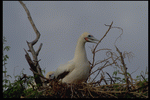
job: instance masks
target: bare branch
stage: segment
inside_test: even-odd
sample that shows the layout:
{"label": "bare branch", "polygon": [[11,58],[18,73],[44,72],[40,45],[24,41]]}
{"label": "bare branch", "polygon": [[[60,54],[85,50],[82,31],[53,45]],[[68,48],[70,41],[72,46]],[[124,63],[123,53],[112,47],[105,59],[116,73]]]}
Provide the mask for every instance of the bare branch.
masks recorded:
{"label": "bare branch", "polygon": [[[123,73],[125,77],[126,81],[126,82],[127,88],[126,86],[128,92],[129,90],[129,85],[127,73],[127,68],[125,63],[124,60],[122,53],[121,51],[120,53],[120,51],[115,45],[116,49],[116,50],[119,54],[121,58],[121,62],[123,66],[124,70]],[[121,68],[122,68],[122,67],[121,66]]]}
{"label": "bare branch", "polygon": [[111,85],[113,81],[114,85],[115,83],[115,82],[109,74],[109,73],[106,72],[106,74],[110,77],[111,81]]}
{"label": "bare branch", "polygon": [[116,28],[121,29],[122,32],[119,36],[119,37],[117,37],[114,43],[114,45],[120,36],[120,39],[122,34],[123,34],[123,29],[120,27],[110,27],[112,28]]}
{"label": "bare branch", "polygon": [[38,56],[39,52],[41,49],[43,44],[41,43],[38,50],[36,52],[36,56]]}
{"label": "bare branch", "polygon": [[94,52],[96,53],[101,50],[110,50],[112,49],[104,48],[102,49],[100,49]]}
{"label": "bare branch", "polygon": [[110,30],[113,23],[113,20],[111,24],[112,25],[106,25],[104,26],[109,26],[109,27],[105,34],[104,35],[99,41],[96,45],[94,49],[93,50],[93,60],[91,69],[92,69],[94,64],[95,58],[95,51],[100,42],[102,41],[109,31]]}
{"label": "bare branch", "polygon": [[101,61],[100,60],[95,62],[95,65],[93,66],[95,66],[103,62],[108,61],[108,59],[112,58],[110,57]]}
{"label": "bare branch", "polygon": [[29,20],[35,32],[37,37],[35,37],[37,38],[30,43],[33,45],[37,42],[40,37],[40,34],[35,25],[33,21],[29,11],[26,6],[22,1],[19,1],[21,5],[22,5],[26,12]]}
{"label": "bare branch", "polygon": [[93,82],[96,78],[100,72],[105,66],[108,62],[108,60],[100,70],[99,68],[99,71],[95,77],[92,81]]}
{"label": "bare branch", "polygon": [[[40,75],[42,75],[41,69],[39,63],[37,62],[39,62],[37,57],[39,53],[40,49],[41,51],[42,43],[40,44],[39,48],[35,53],[34,47],[33,49],[33,45],[35,45],[39,39],[40,38],[40,34],[35,25],[33,21],[29,11],[26,6],[22,1],[19,1],[20,3],[23,7],[27,14],[29,20],[32,26],[32,27],[34,30],[36,34],[36,39],[31,42],[26,41],[29,48],[29,50],[27,51],[31,52],[31,53],[33,57],[33,61],[32,62],[31,58],[29,59],[30,56],[29,56],[27,52],[25,50],[26,54],[26,56],[25,54],[26,59],[28,62],[30,66],[34,71],[34,72],[37,72],[39,74],[35,79],[36,84],[39,84],[45,86],[44,81],[45,80],[40,77],[39,76]],[[35,73],[34,74],[33,72],[34,76],[35,76]]]}
{"label": "bare branch", "polygon": [[96,71],[101,70],[107,66],[106,64],[110,61],[107,61],[104,65],[103,67],[99,68],[90,74],[91,75],[95,73]]}

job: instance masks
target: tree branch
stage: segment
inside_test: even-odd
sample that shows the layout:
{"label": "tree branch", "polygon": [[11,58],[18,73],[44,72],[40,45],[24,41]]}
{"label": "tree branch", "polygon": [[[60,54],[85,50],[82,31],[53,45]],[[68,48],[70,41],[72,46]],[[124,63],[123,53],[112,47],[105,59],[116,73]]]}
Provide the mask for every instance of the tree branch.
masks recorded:
{"label": "tree branch", "polygon": [[39,52],[41,49],[43,44],[41,43],[38,50],[36,52],[36,56],[38,56]]}
{"label": "tree branch", "polygon": [[21,5],[22,5],[26,12],[29,20],[36,34],[36,39],[31,42],[29,42],[33,45],[37,42],[40,37],[40,34],[35,25],[33,21],[29,11],[26,6],[22,1],[19,1]]}
{"label": "tree branch", "polygon": [[95,51],[100,42],[102,41],[109,31],[110,30],[113,23],[113,20],[111,24],[112,25],[106,25],[105,23],[105,26],[109,26],[109,27],[105,34],[104,35],[99,41],[96,45],[94,49],[93,50],[93,60],[91,70],[94,66],[95,58]]}
{"label": "tree branch", "polygon": [[128,80],[127,69],[126,65],[124,61],[124,59],[122,55],[122,51],[121,53],[120,50],[115,46],[116,47],[116,51],[119,53],[121,60],[122,66],[123,64],[123,70],[124,68],[123,74],[125,77],[127,88],[126,86],[128,92],[129,90],[129,84]]}
{"label": "tree branch", "polygon": [[[26,6],[22,1],[19,1],[20,3],[23,7],[27,14],[29,22],[31,23],[32,29],[33,27],[35,34],[36,32],[36,39],[31,42],[26,41],[29,48],[29,50],[27,51],[31,52],[31,53],[33,57],[33,62],[27,52],[25,50],[26,54],[26,56],[25,54],[26,59],[28,62],[30,66],[34,71],[34,72],[38,73],[39,75],[38,74],[37,76],[39,77],[35,77],[35,79],[36,84],[39,84],[45,86],[44,81],[44,79],[43,78],[39,76],[40,75],[43,75],[42,74],[41,69],[39,63],[38,62],[38,58],[37,57],[39,53],[40,49],[41,51],[42,43],[40,44],[39,48],[35,53],[34,47],[33,49],[33,45],[35,45],[39,39],[40,38],[40,34],[35,25],[33,21],[29,11]],[[37,75],[34,73],[33,72],[34,76]]]}

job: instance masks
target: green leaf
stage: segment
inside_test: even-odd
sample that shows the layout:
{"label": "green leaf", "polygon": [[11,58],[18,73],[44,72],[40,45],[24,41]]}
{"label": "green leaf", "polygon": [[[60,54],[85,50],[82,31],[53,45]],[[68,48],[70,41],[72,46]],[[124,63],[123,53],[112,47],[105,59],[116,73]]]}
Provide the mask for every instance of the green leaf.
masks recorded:
{"label": "green leaf", "polygon": [[117,71],[115,71],[114,70],[113,75],[117,76]]}
{"label": "green leaf", "polygon": [[6,76],[11,78],[13,78],[9,75]]}
{"label": "green leaf", "polygon": [[3,71],[3,73],[7,73],[7,71]]}
{"label": "green leaf", "polygon": [[7,59],[4,55],[3,61],[7,61]]}
{"label": "green leaf", "polygon": [[9,59],[8,55],[5,55],[5,57]]}
{"label": "green leaf", "polygon": [[6,46],[5,48],[4,46],[4,51],[7,50],[7,51],[10,50],[10,46]]}

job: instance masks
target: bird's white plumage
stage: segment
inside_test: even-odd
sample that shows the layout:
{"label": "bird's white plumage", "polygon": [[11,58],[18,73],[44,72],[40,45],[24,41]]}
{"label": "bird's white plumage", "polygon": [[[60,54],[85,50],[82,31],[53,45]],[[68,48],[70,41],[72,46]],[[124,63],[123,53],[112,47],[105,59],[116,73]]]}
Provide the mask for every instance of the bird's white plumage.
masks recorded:
{"label": "bird's white plumage", "polygon": [[67,63],[63,64],[60,65],[55,72],[54,75],[56,77],[60,74],[64,72],[70,72],[68,73],[72,72],[73,69],[74,71],[75,66],[75,62],[74,64],[73,60],[68,61]]}
{"label": "bird's white plumage", "polygon": [[57,78],[59,77],[57,76],[64,74],[62,73],[67,72],[63,78],[62,76],[62,82],[65,83],[79,83],[84,81],[88,78],[90,70],[90,65],[87,58],[85,48],[85,44],[86,42],[90,42],[94,43],[94,42],[99,40],[95,39],[92,35],[89,34],[91,33],[84,32],[79,38],[77,42],[76,49],[74,54],[74,58],[73,59],[69,61],[65,64],[59,66],[54,73],[54,77]]}

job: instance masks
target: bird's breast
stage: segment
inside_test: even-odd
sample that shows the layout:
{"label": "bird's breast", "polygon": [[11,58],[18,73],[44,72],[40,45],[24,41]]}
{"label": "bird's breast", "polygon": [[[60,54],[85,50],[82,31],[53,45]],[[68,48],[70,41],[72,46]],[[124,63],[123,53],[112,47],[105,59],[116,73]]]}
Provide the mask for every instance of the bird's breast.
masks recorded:
{"label": "bird's breast", "polygon": [[90,67],[89,63],[84,63],[80,64],[82,63],[78,63],[74,66],[76,66],[74,70],[65,77],[62,81],[68,83],[77,83],[85,81],[88,77],[89,75]]}

